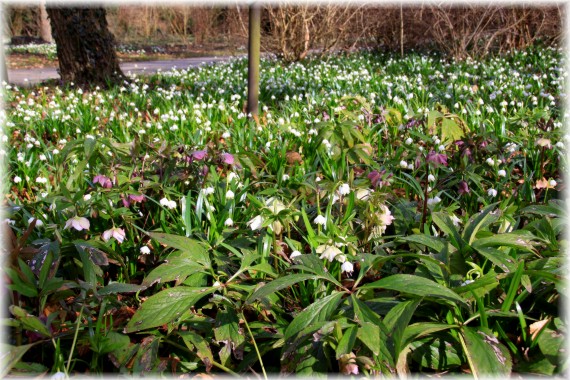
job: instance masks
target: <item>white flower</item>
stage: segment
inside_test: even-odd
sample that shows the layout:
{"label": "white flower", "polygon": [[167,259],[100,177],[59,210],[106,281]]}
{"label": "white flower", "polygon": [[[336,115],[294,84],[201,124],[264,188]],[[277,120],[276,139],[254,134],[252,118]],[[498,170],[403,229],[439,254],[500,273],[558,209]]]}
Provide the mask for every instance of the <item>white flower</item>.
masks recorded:
{"label": "white flower", "polygon": [[116,239],[118,243],[122,243],[124,241],[125,237],[125,231],[121,228],[117,228],[115,227],[105,231],[102,235],[102,239],[106,242],[112,237]]}
{"label": "white flower", "polygon": [[22,178],[18,176],[16,176],[13,178],[13,182],[16,183],[20,183],[22,180]]}
{"label": "white flower", "polygon": [[318,225],[323,225],[323,227],[326,223],[326,217],[322,216],[323,215],[319,215],[314,219],[314,223]]}
{"label": "white flower", "polygon": [[391,222],[395,219],[392,215],[388,207],[384,205],[381,205],[381,209],[382,213],[379,218],[380,220],[381,225],[384,226],[385,231],[385,227],[393,223]]}
{"label": "white flower", "polygon": [[225,226],[229,227],[233,226],[234,223],[232,219],[231,218],[227,218],[224,223]]}
{"label": "white flower", "polygon": [[555,187],[556,187],[557,183],[555,180],[550,180],[549,183],[550,186]]}
{"label": "white flower", "polygon": [[166,207],[170,209],[174,209],[177,207],[177,203],[174,201],[166,199],[168,198],[163,198],[160,200],[160,204],[164,207]]}
{"label": "white flower", "polygon": [[351,190],[349,185],[345,183],[341,184],[338,191],[339,191],[340,195],[345,195],[349,194]]}
{"label": "white flower", "polygon": [[147,246],[142,246],[140,249],[140,254],[145,255],[151,254],[149,253],[151,252],[149,247]]}
{"label": "white flower", "polygon": [[226,193],[226,199],[234,199],[235,195],[233,191],[232,190],[228,190]]}
{"label": "white flower", "polygon": [[427,204],[429,205],[433,205],[437,204],[441,202],[441,198],[440,198],[437,196],[433,197],[435,198],[430,198],[427,200]]}
{"label": "white flower", "polygon": [[232,172],[230,172],[227,177],[227,179],[230,183],[233,179],[239,179],[238,175],[236,173]]}
{"label": "white flower", "polygon": [[63,380],[67,378],[66,374],[63,372],[56,372],[49,378],[52,380]]}
{"label": "white flower", "polygon": [[412,144],[413,140],[411,137],[409,137],[405,140],[405,144],[408,145]]}
{"label": "white flower", "polygon": [[490,197],[496,197],[498,193],[495,189],[492,188],[487,191],[489,192],[487,192]]}
{"label": "white flower", "polygon": [[207,196],[208,195],[213,194],[215,191],[213,187],[209,187],[202,189],[202,191],[203,195]]}
{"label": "white flower", "polygon": [[[43,226],[43,222],[41,220],[37,219],[35,226],[35,227],[39,227]],[[28,224],[31,224],[34,219],[36,219],[35,217],[31,217],[30,219],[29,217]]]}
{"label": "white flower", "polygon": [[453,213],[450,217],[454,226],[459,227],[459,225],[461,222],[461,220],[454,214]]}
{"label": "white flower", "polygon": [[320,257],[318,258],[322,259],[326,259],[330,261],[328,262],[332,262],[336,256],[342,253],[339,248],[338,248],[333,245],[322,245],[318,247],[317,246],[316,252],[318,253],[322,253]]}
{"label": "white flower", "polygon": [[498,171],[498,176],[503,177],[507,176],[506,175],[506,171],[502,169]]}
{"label": "white flower", "polygon": [[43,177],[37,177],[36,180],[37,183],[41,183],[43,184],[47,183],[47,178]]}
{"label": "white flower", "polygon": [[428,180],[429,182],[433,182],[435,181],[435,177],[431,174],[428,175]]}
{"label": "white flower", "polygon": [[90,226],[90,223],[88,219],[84,217],[75,216],[67,221],[64,227],[64,230],[69,228],[72,227],[77,230],[79,231],[84,230],[88,230]]}
{"label": "white flower", "polygon": [[85,194],[83,197],[84,201],[89,201],[91,198],[92,197],[91,194]]}
{"label": "white flower", "polygon": [[400,164],[399,164],[401,168],[406,169],[408,167],[408,163],[405,161],[404,160],[400,161]]}
{"label": "white flower", "polygon": [[294,251],[290,254],[290,258],[292,259],[294,258],[302,255],[300,251],[296,250]]}
{"label": "white flower", "polygon": [[491,166],[494,166],[495,163],[493,159],[489,157],[488,159],[487,157],[486,163]]}
{"label": "white flower", "polygon": [[345,272],[349,274],[353,274],[352,273],[354,269],[352,262],[346,261],[342,264],[341,268],[342,272]]}
{"label": "white flower", "polygon": [[290,176],[286,174],[283,174],[282,177],[282,181],[284,182],[289,180]]}
{"label": "white flower", "polygon": [[254,231],[260,229],[261,229],[264,220],[263,217],[260,215],[258,215],[248,222],[247,223],[248,226]]}

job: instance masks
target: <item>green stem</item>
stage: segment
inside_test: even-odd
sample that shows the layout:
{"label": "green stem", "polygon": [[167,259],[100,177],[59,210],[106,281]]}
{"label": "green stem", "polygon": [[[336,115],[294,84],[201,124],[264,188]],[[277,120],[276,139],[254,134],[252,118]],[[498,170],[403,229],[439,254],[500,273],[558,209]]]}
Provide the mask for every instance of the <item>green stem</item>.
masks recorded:
{"label": "green stem", "polygon": [[265,380],[267,380],[268,379],[261,356],[260,352],[256,344],[256,342],[245,317],[242,312],[242,314],[241,315],[243,319],[251,338],[258,357],[259,362],[261,366],[264,377]]}
{"label": "green stem", "polygon": [[69,377],[69,371],[72,359],[73,354],[77,340],[78,335],[79,331],[79,326],[81,322],[82,312],[83,314],[84,305],[82,305],[80,311],[79,315],[77,319],[76,329],[73,340],[65,372],[67,377],[68,375]]}

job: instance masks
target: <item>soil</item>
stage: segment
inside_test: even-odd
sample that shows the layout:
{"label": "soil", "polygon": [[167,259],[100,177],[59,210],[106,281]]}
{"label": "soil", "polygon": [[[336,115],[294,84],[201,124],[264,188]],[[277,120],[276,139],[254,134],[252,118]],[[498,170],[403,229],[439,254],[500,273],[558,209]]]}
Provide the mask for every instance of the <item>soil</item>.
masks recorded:
{"label": "soil", "polygon": [[[132,47],[137,51],[144,50],[146,54],[117,52],[117,54],[120,62],[147,61],[165,60],[181,58],[188,58],[212,56],[230,56],[239,53],[237,49],[224,45],[213,45],[206,46],[180,45],[152,46]],[[6,55],[6,62],[8,69],[22,69],[45,68],[50,67],[57,68],[58,64],[57,58],[52,59],[48,59],[45,55],[29,53],[11,53]]]}

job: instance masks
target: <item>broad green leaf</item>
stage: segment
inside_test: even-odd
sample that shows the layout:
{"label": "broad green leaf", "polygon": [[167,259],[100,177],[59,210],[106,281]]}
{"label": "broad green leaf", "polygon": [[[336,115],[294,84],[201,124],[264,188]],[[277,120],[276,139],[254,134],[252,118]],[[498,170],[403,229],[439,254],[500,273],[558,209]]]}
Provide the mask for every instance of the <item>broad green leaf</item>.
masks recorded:
{"label": "broad green leaf", "polygon": [[3,378],[9,374],[11,369],[19,362],[24,355],[34,344],[29,344],[18,346],[14,346],[1,342],[0,345],[0,355],[1,359],[0,366],[0,377]]}
{"label": "broad green leaf", "polygon": [[327,272],[323,263],[322,259],[320,259],[315,255],[300,255],[297,260],[301,262],[302,265],[296,265],[291,267],[290,269],[297,269],[313,273],[319,277],[326,280],[331,282],[336,285],[340,287],[342,285],[328,272]]}
{"label": "broad green leaf", "polygon": [[388,312],[383,321],[388,331],[390,332],[389,337],[389,342],[393,358],[398,358],[402,345],[402,338],[404,331],[408,325],[417,307],[421,301],[421,299],[417,299],[413,300],[405,301],[399,303]]}
{"label": "broad green leaf", "polygon": [[361,288],[387,289],[397,291],[419,297],[425,297],[440,298],[454,302],[462,306],[467,308],[468,306],[463,299],[451,290],[435,282],[425,278],[417,276],[405,274],[395,274],[369,284],[365,285]]}
{"label": "broad green leaf", "polygon": [[208,268],[210,267],[210,259],[206,247],[201,243],[199,241],[182,236],[170,234],[153,232],[146,233],[152,238],[161,243],[184,252],[187,252],[192,259]]}
{"label": "broad green leaf", "polygon": [[[95,352],[100,354],[104,354],[112,352],[120,349],[130,344],[130,338],[126,335],[114,331],[110,331],[104,336],[100,336],[94,339],[90,337],[91,345],[91,349]],[[95,340],[95,342],[92,341]]]}
{"label": "broad green leaf", "polygon": [[214,292],[217,288],[195,288],[181,286],[167,289],[166,289],[149,297],[141,306],[133,316],[126,328],[126,332],[129,333],[163,325],[172,321],[180,316],[203,297]]}
{"label": "broad green leaf", "polygon": [[328,321],[331,316],[332,316],[333,312],[337,310],[342,298],[345,294],[345,292],[335,292],[330,295],[323,298],[319,299],[310,305],[298,314],[288,326],[284,333],[284,339],[289,340],[306,327],[316,322]]}
{"label": "broad green leaf", "polygon": [[20,277],[17,271],[12,268],[6,268],[5,271],[10,278],[12,283],[7,286],[9,289],[27,297],[38,297],[38,292],[36,286],[27,282],[24,282]]}
{"label": "broad green leaf", "polygon": [[285,288],[290,287],[296,283],[310,279],[315,279],[318,277],[313,274],[292,274],[273,280],[254,291],[245,303],[249,304],[258,299],[260,299]]}
{"label": "broad green leaf", "polygon": [[461,249],[465,243],[461,237],[457,229],[454,225],[453,222],[447,213],[443,212],[436,212],[432,214],[432,219],[435,224],[451,239],[451,242],[456,248]]}
{"label": "broad green leaf", "polygon": [[388,332],[387,328],[381,320],[380,317],[363,302],[351,294],[352,305],[354,310],[354,320],[361,326],[358,330],[357,337],[361,342],[371,350],[373,354],[377,356],[380,355],[392,364],[395,361],[386,345]]}
{"label": "broad green leaf", "polygon": [[471,283],[461,286],[454,288],[453,290],[467,300],[473,300],[473,294],[477,297],[483,297],[499,285],[499,276],[493,271],[492,271],[478,278]]}
{"label": "broad green leaf", "polygon": [[27,330],[36,333],[38,333],[46,337],[50,337],[51,334],[45,324],[37,317],[29,314],[23,309],[12,304],[9,308],[10,312],[22,323],[22,327]]}
{"label": "broad green leaf", "polygon": [[357,337],[358,330],[358,326],[351,326],[345,330],[342,337],[338,343],[336,350],[336,359],[338,360],[342,355],[351,353],[354,347],[355,342]]}
{"label": "broad green leaf", "polygon": [[434,337],[415,341],[410,344],[412,351],[411,356],[414,361],[419,364],[420,368],[427,368],[438,371],[449,371],[461,366],[464,362],[458,352],[458,348],[449,340],[447,340],[443,337]]}
{"label": "broad green leaf", "polygon": [[145,278],[142,283],[143,286],[148,287],[156,283],[164,283],[172,281],[182,282],[189,276],[206,269],[205,266],[202,265],[193,260],[191,256],[189,256],[188,252],[181,252],[181,257],[177,257],[169,258],[167,263],[164,263],[153,269]]}
{"label": "broad green leaf", "polygon": [[100,295],[105,295],[121,293],[130,293],[139,291],[144,289],[145,287],[140,285],[125,283],[121,283],[115,282],[110,284],[100,289],[96,292]]}
{"label": "broad green leaf", "polygon": [[226,310],[221,310],[217,313],[214,331],[215,338],[217,342],[223,342],[227,345],[229,345],[237,359],[241,360],[243,357],[243,344],[245,341],[245,337],[240,333],[239,320],[238,316],[235,310],[228,307]]}
{"label": "broad green leaf", "polygon": [[441,136],[442,136],[441,140],[445,142],[453,142],[460,139],[464,136],[464,132],[462,128],[457,121],[453,119],[448,117],[443,117],[441,124]]}
{"label": "broad green leaf", "polygon": [[471,217],[465,226],[463,233],[463,237],[464,241],[466,241],[468,245],[471,245],[476,238],[477,233],[482,229],[498,220],[500,216],[500,210],[493,211],[497,204],[498,203],[493,203],[484,208],[481,212]]}
{"label": "broad green leaf", "polygon": [[416,234],[397,239],[400,241],[404,241],[422,245],[432,249],[434,253],[438,253],[442,251],[445,247],[445,243],[440,239],[436,237],[430,236],[420,233],[421,234]]}
{"label": "broad green leaf", "polygon": [[460,331],[464,346],[464,352],[467,357],[473,375],[477,378],[484,376],[509,376],[512,368],[512,361],[508,349],[500,343],[491,330],[483,328],[475,328],[467,326],[463,326]]}
{"label": "broad green leaf", "polygon": [[457,325],[453,325],[440,323],[426,322],[421,322],[417,323],[411,324],[406,327],[402,336],[402,343],[401,347],[403,348],[417,339],[419,339],[428,336],[433,333],[450,329],[454,329],[460,327]]}
{"label": "broad green leaf", "polygon": [[476,252],[477,252],[482,256],[487,259],[500,268],[506,273],[516,270],[516,264],[513,258],[504,251],[494,248],[490,247],[478,246],[476,245],[477,241],[472,245]]}
{"label": "broad green leaf", "polygon": [[440,112],[436,110],[431,110],[428,114],[427,122],[427,126],[429,130],[435,130],[437,126],[436,124],[437,120],[441,119],[444,115]]}
{"label": "broad green leaf", "polygon": [[196,354],[204,364],[206,368],[206,372],[210,372],[214,358],[212,352],[210,348],[209,342],[200,335],[192,331],[181,331],[177,333],[181,336],[185,343],[191,351],[196,353]]}
{"label": "broad green leaf", "polygon": [[532,240],[534,236],[529,233],[525,234],[519,233],[504,233],[502,234],[495,234],[491,236],[483,238],[478,239],[472,243],[472,247],[475,249],[482,247],[510,247],[529,252],[535,252],[533,245]]}

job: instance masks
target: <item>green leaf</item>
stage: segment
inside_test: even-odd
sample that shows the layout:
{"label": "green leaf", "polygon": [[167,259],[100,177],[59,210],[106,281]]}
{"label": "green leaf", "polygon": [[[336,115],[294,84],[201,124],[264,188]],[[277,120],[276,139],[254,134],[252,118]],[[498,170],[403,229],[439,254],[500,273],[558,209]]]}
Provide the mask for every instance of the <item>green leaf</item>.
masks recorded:
{"label": "green leaf", "polygon": [[404,348],[409,344],[416,340],[430,335],[430,334],[450,329],[458,328],[458,325],[453,325],[440,323],[426,322],[419,322],[407,326],[404,331],[402,337],[402,342],[401,347]]}
{"label": "green leaf", "polygon": [[189,258],[191,258],[200,264],[210,269],[210,258],[206,247],[201,243],[199,241],[182,236],[164,233],[148,232],[147,234],[152,238],[163,244],[187,253]]}
{"label": "green leaf", "polygon": [[145,289],[145,287],[140,285],[125,283],[121,283],[115,282],[110,284],[100,289],[96,292],[100,295],[105,295],[123,293],[130,293],[139,291]]}
{"label": "green leaf", "polygon": [[483,297],[499,285],[499,278],[494,271],[490,271],[490,272],[478,278],[471,283],[452,289],[457,293],[461,295],[464,299],[469,300],[474,300],[474,296],[479,297]]}
{"label": "green leaf", "polygon": [[504,233],[502,234],[495,234],[491,236],[479,239],[473,242],[472,247],[476,249],[483,247],[510,247],[529,252],[535,252],[532,241],[533,237],[530,233],[526,234],[516,233]]}
{"label": "green leaf", "polygon": [[460,332],[463,342],[464,350],[467,357],[473,375],[477,378],[483,376],[502,376],[509,377],[512,367],[512,361],[507,348],[500,343],[491,330],[483,328],[475,328],[463,326]]}
{"label": "green leaf", "polygon": [[141,306],[133,316],[126,328],[126,332],[129,333],[146,329],[160,326],[170,322],[180,316],[203,297],[214,292],[217,288],[194,288],[181,286],[164,290],[148,298]]}
{"label": "green leaf", "polygon": [[463,130],[456,120],[448,117],[443,117],[441,125],[441,136],[442,136],[441,140],[444,142],[453,142],[460,139],[465,135]]}
{"label": "green leaf", "polygon": [[172,281],[183,282],[188,277],[205,269],[205,267],[192,259],[192,255],[187,252],[180,251],[180,257],[175,257],[169,258],[167,263],[164,263],[153,269],[145,278],[142,283],[143,286],[148,287],[156,283],[164,283]]}
{"label": "green leaf", "polygon": [[9,308],[10,312],[22,323],[22,327],[27,330],[36,333],[38,333],[46,337],[51,337],[51,334],[45,324],[37,317],[29,314],[23,309],[12,304]]}
{"label": "green leaf", "polygon": [[476,238],[478,231],[493,223],[499,219],[500,215],[500,211],[492,211],[498,203],[493,203],[484,208],[481,212],[470,218],[465,227],[463,233],[463,237],[464,241],[466,241],[468,245],[471,245]]}
{"label": "green leaf", "polygon": [[9,374],[11,369],[19,362],[24,355],[34,344],[29,344],[18,346],[13,346],[2,342],[0,345],[1,358],[0,369],[0,377],[3,378]]}
{"label": "green leaf", "polygon": [[479,247],[474,244],[473,248],[482,256],[484,257],[500,268],[506,273],[516,270],[516,265],[513,258],[509,256],[506,252],[494,248],[488,247]]}
{"label": "green leaf", "polygon": [[358,330],[358,326],[351,326],[345,330],[342,337],[338,343],[336,350],[336,359],[338,360],[342,355],[351,353],[353,349],[357,336]]}
{"label": "green leaf", "polygon": [[192,331],[180,331],[178,334],[180,335],[191,352],[195,352],[196,354],[204,364],[206,368],[206,372],[210,372],[214,358],[208,342],[201,336]]}
{"label": "green leaf", "polygon": [[451,290],[435,282],[425,278],[417,276],[405,274],[395,274],[369,284],[364,285],[361,289],[367,288],[382,289],[387,289],[397,291],[419,297],[425,297],[440,298],[454,302],[468,309],[468,306],[463,299]]}
{"label": "green leaf", "polygon": [[126,335],[117,332],[111,331],[105,336],[101,336],[96,344],[91,344],[91,349],[96,352],[100,354],[104,354],[116,351],[121,349],[126,346],[130,345],[130,338]]}
{"label": "green leaf", "polygon": [[404,331],[408,325],[417,307],[421,301],[421,299],[417,299],[413,300],[405,301],[399,303],[388,312],[383,321],[390,334],[389,335],[389,346],[391,349],[393,358],[398,358],[402,345],[402,339]]}
{"label": "green leaf", "polygon": [[451,243],[458,249],[461,249],[465,244],[453,222],[447,213],[443,212],[436,212],[432,214],[432,219],[435,224],[451,239]]}
{"label": "green leaf", "polygon": [[289,325],[284,333],[284,339],[289,340],[306,327],[316,322],[328,321],[334,311],[336,311],[340,303],[345,292],[335,292],[330,295],[323,298],[319,299],[310,305],[297,315]]}
{"label": "green leaf", "polygon": [[310,279],[315,279],[318,277],[313,274],[292,274],[274,280],[264,285],[253,292],[246,302],[246,304],[249,304],[256,300],[263,298],[282,289],[290,287],[296,283]]}
{"label": "green leaf", "polygon": [[243,345],[245,341],[245,337],[240,332],[238,315],[234,309],[228,308],[227,309],[218,311],[214,330],[215,338],[218,343],[224,343],[231,348],[237,359],[241,360],[243,357]]}
{"label": "green leaf", "polygon": [[373,354],[377,356],[380,355],[392,364],[395,361],[386,345],[388,332],[387,328],[381,320],[380,317],[363,302],[357,298],[352,293],[351,298],[354,311],[354,315],[355,321],[361,326],[358,330],[357,337],[361,342],[371,350]]}
{"label": "green leaf", "polygon": [[436,253],[441,252],[445,247],[445,243],[440,239],[436,237],[430,236],[420,233],[421,234],[416,234],[397,239],[400,241],[404,241],[422,245],[432,249]]}

